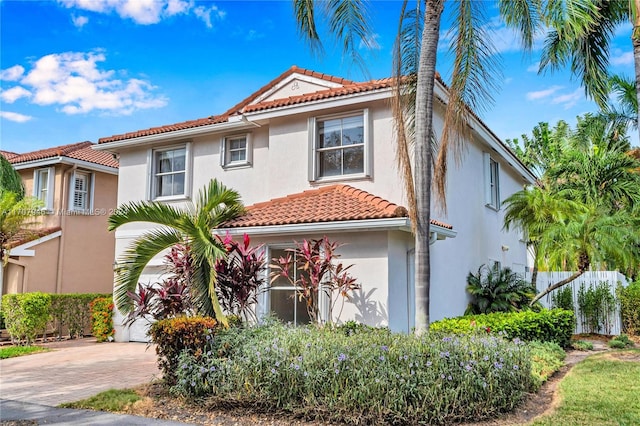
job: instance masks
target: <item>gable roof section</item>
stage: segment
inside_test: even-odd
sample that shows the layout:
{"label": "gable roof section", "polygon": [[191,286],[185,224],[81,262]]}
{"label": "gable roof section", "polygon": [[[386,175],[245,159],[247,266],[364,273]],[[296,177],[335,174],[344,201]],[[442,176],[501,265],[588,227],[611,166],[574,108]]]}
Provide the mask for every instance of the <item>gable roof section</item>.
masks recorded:
{"label": "gable roof section", "polygon": [[[230,116],[236,115],[242,113],[246,107],[250,106],[255,101],[275,88],[282,82],[291,76],[295,74],[306,76],[325,81],[333,85],[337,84],[344,85],[356,85],[364,83],[354,83],[353,81],[320,73],[293,66],[292,67],[249,96],[230,108],[222,114],[173,124],[160,126],[108,137],[100,138],[98,142],[100,144],[165,133],[227,122]],[[263,104],[268,105],[275,101],[269,101]],[[309,95],[301,95],[293,98],[303,97]],[[256,105],[262,105],[259,101]],[[338,89],[328,89],[329,91]],[[325,92],[324,90],[316,93]]]}
{"label": "gable roof section", "polygon": [[10,239],[7,243],[7,248],[11,249],[42,238],[59,231],[61,231],[61,227],[53,227],[51,228],[29,229],[22,229]]}
{"label": "gable roof section", "polygon": [[10,163],[17,165],[34,161],[45,160],[60,157],[65,157],[88,162],[108,167],[118,168],[118,163],[110,153],[92,150],[93,143],[88,141],[43,149],[21,154],[16,154],[8,159]]}
{"label": "gable roof section", "polygon": [[[407,209],[362,190],[343,184],[339,184],[306,191],[299,193],[248,206],[244,215],[222,224],[220,228],[236,228],[328,222],[338,222],[343,221],[408,217]],[[452,229],[451,225],[432,220],[432,223],[447,229]]]}

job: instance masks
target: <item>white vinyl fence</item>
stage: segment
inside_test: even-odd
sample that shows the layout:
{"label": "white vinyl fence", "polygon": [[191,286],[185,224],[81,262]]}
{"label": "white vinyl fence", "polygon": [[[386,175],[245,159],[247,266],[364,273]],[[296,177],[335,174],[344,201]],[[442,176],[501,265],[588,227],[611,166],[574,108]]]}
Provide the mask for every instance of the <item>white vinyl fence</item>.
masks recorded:
{"label": "white vinyl fence", "polygon": [[[580,310],[578,302],[579,292],[583,285],[585,290],[602,285],[608,286],[610,292],[615,296],[618,282],[627,287],[628,283],[625,276],[616,271],[594,271],[585,273],[572,282],[558,289],[543,297],[540,301],[545,307],[552,307],[552,295],[566,287],[571,288],[573,298],[574,310],[577,318],[575,332],[577,334],[589,332],[588,318]],[[606,309],[598,326],[600,334],[613,335],[619,335],[622,331],[622,326],[619,302],[618,303],[616,298],[615,308],[611,310]],[[539,272],[537,278],[536,287],[541,291],[551,285],[571,276],[573,272],[565,272]],[[524,277],[528,280],[531,280],[531,272],[527,272]]]}

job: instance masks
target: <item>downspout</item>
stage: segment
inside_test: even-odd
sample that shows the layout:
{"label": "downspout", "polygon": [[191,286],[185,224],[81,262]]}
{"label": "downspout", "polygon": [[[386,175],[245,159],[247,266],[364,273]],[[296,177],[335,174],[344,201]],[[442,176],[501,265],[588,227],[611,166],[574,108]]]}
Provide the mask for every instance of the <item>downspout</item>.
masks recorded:
{"label": "downspout", "polygon": [[69,175],[77,170],[77,165],[74,164],[71,168],[67,169],[63,174],[62,181],[62,194],[59,213],[63,216],[60,221],[60,225],[62,232],[59,242],[58,260],[57,264],[56,283],[56,294],[60,294],[62,286],[62,270],[64,259],[64,246],[66,231],[66,223],[69,212],[68,206],[70,189]]}

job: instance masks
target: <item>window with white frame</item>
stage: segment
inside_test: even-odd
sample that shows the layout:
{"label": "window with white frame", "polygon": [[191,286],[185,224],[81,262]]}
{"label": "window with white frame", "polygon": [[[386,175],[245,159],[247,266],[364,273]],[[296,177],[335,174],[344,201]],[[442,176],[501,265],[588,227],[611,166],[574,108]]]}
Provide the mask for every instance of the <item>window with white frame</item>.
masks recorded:
{"label": "window with white frame", "polygon": [[72,182],[71,180],[70,203],[71,209],[75,211],[87,211],[92,208],[93,184],[93,176],[91,172],[77,171],[73,175]]}
{"label": "window with white frame", "polygon": [[485,202],[487,206],[497,210],[500,206],[501,200],[500,201],[499,178],[499,165],[487,152],[484,155],[485,181]]}
{"label": "window with white frame", "polygon": [[[291,282],[285,278],[279,277],[272,282],[268,292],[266,312],[271,313],[284,322],[289,322],[295,325],[306,324],[310,323],[311,319],[307,310],[306,304],[306,300],[298,298],[297,289]],[[289,256],[295,256],[295,254],[285,248],[277,248],[269,247],[270,258],[277,258]],[[293,276],[297,279],[300,274],[295,268],[295,257],[293,263],[294,267]]]}
{"label": "window with white frame", "polygon": [[244,135],[240,135],[228,136],[224,138],[221,143],[221,165],[224,167],[230,167],[247,165],[251,165],[251,141],[249,133]]}
{"label": "window with white frame", "polygon": [[48,168],[34,170],[34,197],[42,201],[44,205],[43,210],[53,210],[54,181],[54,170],[53,166]]}
{"label": "window with white frame", "polygon": [[187,146],[183,146],[154,150],[152,153],[152,181],[151,190],[152,198],[175,197],[181,197],[186,195],[187,163]]}
{"label": "window with white frame", "polygon": [[312,131],[313,160],[311,166],[312,173],[311,180],[348,176],[361,177],[369,174],[368,153],[368,110],[341,115],[312,118],[309,125]]}

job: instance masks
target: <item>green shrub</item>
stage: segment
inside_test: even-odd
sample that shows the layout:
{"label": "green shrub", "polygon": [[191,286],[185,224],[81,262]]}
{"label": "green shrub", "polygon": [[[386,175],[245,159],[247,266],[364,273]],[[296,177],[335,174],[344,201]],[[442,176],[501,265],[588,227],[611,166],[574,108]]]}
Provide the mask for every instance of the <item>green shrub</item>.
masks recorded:
{"label": "green shrub", "polygon": [[528,307],[529,303],[536,293],[536,289],[520,275],[514,272],[509,268],[500,268],[497,264],[492,267],[481,265],[476,274],[468,273],[466,291],[470,294],[471,300],[464,314],[482,314],[496,312],[508,312],[519,311]]}
{"label": "green shrub", "polygon": [[183,351],[176,369],[178,382],[171,390],[187,396],[211,396],[223,406],[230,405],[260,407],[266,410],[285,410],[304,417],[361,424],[448,424],[470,419],[488,418],[515,407],[533,387],[529,351],[523,343],[508,342],[500,337],[483,335],[440,337],[427,332],[421,336],[390,333],[386,330],[372,330],[348,334],[329,327],[286,327],[279,323],[254,327],[219,330],[199,356]]}
{"label": "green shrub", "polygon": [[0,329],[5,329],[5,324],[4,315],[2,311],[0,309]]}
{"label": "green shrub", "polygon": [[51,298],[49,294],[37,292],[32,293],[16,294],[8,294],[3,296],[2,301],[2,311],[4,312],[6,325],[12,340],[15,344],[29,344],[35,340],[36,336],[40,333],[44,333],[47,323],[50,317],[50,312]]}
{"label": "green shrub", "polygon": [[580,340],[572,342],[572,347],[577,350],[584,351],[589,351],[594,349],[594,347],[593,343],[587,341]]}
{"label": "green shrub", "polygon": [[623,326],[626,333],[632,336],[640,335],[640,280],[638,280],[625,287],[618,285],[617,292],[620,303],[621,313]]}
{"label": "green shrub", "polygon": [[554,291],[551,296],[552,303],[552,307],[562,309],[574,311],[573,291],[571,286],[564,286]]}
{"label": "green shrub", "polygon": [[517,338],[527,341],[535,341],[554,342],[564,347],[568,347],[575,325],[575,317],[574,312],[560,309],[545,310],[538,312],[528,311],[509,313],[494,313],[482,315],[476,315],[445,319],[432,323],[430,327],[431,331],[449,333],[465,334],[472,333],[478,330],[485,330],[492,333],[502,332],[508,338],[512,339]]}
{"label": "green shrub", "polygon": [[536,341],[527,343],[531,353],[532,368],[531,372],[534,382],[534,388],[538,389],[546,380],[563,366],[566,355],[565,351],[557,344],[552,342],[539,342]]}
{"label": "green shrub", "polygon": [[91,328],[93,336],[95,336],[98,342],[103,342],[111,339],[115,333],[113,325],[113,312],[114,306],[113,299],[109,297],[95,298],[90,304],[91,320]]}
{"label": "green shrub", "polygon": [[622,334],[618,336],[617,336],[610,340],[608,344],[610,348],[619,349],[625,349],[623,348],[634,346],[634,343],[629,338],[626,334]]}
{"label": "green shrub", "polygon": [[611,313],[615,312],[617,303],[609,285],[606,281],[587,288],[584,283],[581,285],[577,296],[582,328],[583,332],[588,333],[598,333],[603,332],[606,334],[610,334],[612,325],[609,319]]}
{"label": "green shrub", "polygon": [[89,329],[91,319],[90,304],[94,299],[102,297],[111,298],[111,294],[100,294],[88,293],[86,294],[51,294],[51,327],[55,330],[59,338],[67,335],[72,338],[84,336],[85,331]]}
{"label": "green shrub", "polygon": [[181,352],[186,351],[197,359],[201,355],[206,342],[212,339],[216,329],[217,323],[215,319],[207,317],[179,317],[161,320],[152,324],[149,331],[152,340],[156,345],[156,352],[158,356],[158,366],[162,370],[164,380],[171,385],[175,384],[176,376],[176,372],[178,365],[178,358]]}

